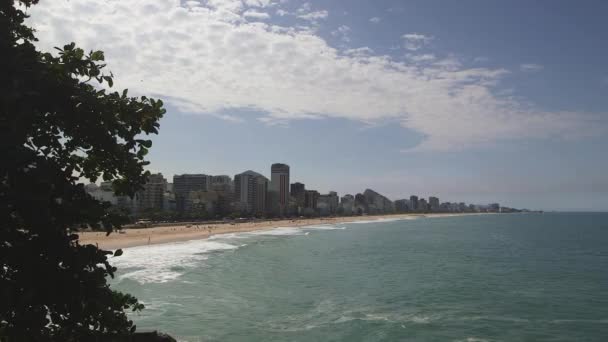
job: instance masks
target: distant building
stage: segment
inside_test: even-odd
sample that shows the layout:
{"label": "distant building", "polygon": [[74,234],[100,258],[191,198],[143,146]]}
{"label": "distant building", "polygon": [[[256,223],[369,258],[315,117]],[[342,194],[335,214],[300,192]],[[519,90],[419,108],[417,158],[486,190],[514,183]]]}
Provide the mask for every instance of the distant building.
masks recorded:
{"label": "distant building", "polygon": [[418,204],[418,198],[416,195],[412,195],[411,197],[410,195],[410,210],[415,211],[417,211],[419,207]]}
{"label": "distant building", "polygon": [[493,203],[488,205],[488,211],[491,212],[500,212],[500,205],[497,203]]}
{"label": "distant building", "polygon": [[163,210],[166,211],[176,211],[176,202],[174,193],[170,191],[166,191],[163,195]]}
{"label": "distant building", "polygon": [[305,200],[304,209],[302,213],[302,214],[307,215],[315,214],[317,210],[317,205],[318,199],[320,195],[318,191],[312,190],[306,190],[305,193]]}
{"label": "distant building", "polygon": [[234,198],[236,205],[235,209],[241,212],[251,214],[263,214],[266,212],[266,208],[268,185],[268,179],[260,174],[250,170],[234,176]]}
{"label": "distant building", "polygon": [[233,180],[230,176],[226,175],[218,175],[216,176],[211,176],[211,189],[216,190],[220,189],[221,190],[227,190],[232,189],[234,188],[234,184]]}
{"label": "distant building", "polygon": [[255,214],[261,215],[265,215],[267,212],[267,204],[268,200],[267,197],[269,184],[269,180],[264,176],[260,176],[255,178],[255,190],[253,206],[253,210]]}
{"label": "distant building", "polygon": [[337,211],[339,203],[339,198],[336,192],[331,191],[329,194],[319,195],[317,201],[317,211],[320,215],[325,216],[330,215],[334,215]]}
{"label": "distant building", "polygon": [[349,194],[346,194],[341,198],[340,203],[340,212],[345,215],[352,215],[354,212],[354,196]]}
{"label": "distant building", "polygon": [[85,185],[85,191],[91,196],[97,200],[103,202],[109,202],[113,205],[117,205],[119,199],[115,195],[111,187],[111,182],[108,187],[107,182],[103,182],[101,187],[94,183],[92,183]]}
{"label": "distant building", "polygon": [[142,190],[137,193],[137,204],[139,210],[144,210],[151,209],[162,210],[164,201],[164,195],[166,188],[166,180],[161,173],[156,174],[151,174],[144,185]]}
{"label": "distant building", "polygon": [[185,202],[184,211],[190,215],[195,218],[209,218],[213,217],[216,213],[218,200],[218,195],[216,191],[192,191],[188,193],[188,197]]}
{"label": "distant building", "polygon": [[208,191],[210,187],[211,181],[211,176],[203,174],[184,174],[182,175],[174,175],[173,180],[173,191],[175,195],[177,210],[181,212],[185,211],[185,202],[189,197],[189,193],[195,191]]}
{"label": "distant building", "polygon": [[305,184],[297,182],[296,183],[292,183],[290,186],[290,195],[294,198],[297,205],[302,207],[304,206],[305,196]]}
{"label": "distant building", "polygon": [[290,178],[290,167],[286,164],[276,163],[271,165],[271,177],[269,189],[269,195],[270,208],[273,214],[280,216],[286,215],[289,202],[290,192],[289,194]]}
{"label": "distant building", "polygon": [[401,200],[396,200],[394,203],[396,212],[401,212],[399,213],[407,212],[410,210],[409,205],[410,201],[406,199],[399,199]]}
{"label": "distant building", "polygon": [[440,211],[440,203],[439,198],[431,196],[430,198],[429,196],[429,201],[428,203],[430,207],[430,210],[435,212]]}
{"label": "distant building", "polygon": [[418,206],[417,211],[423,212],[427,212],[429,208],[427,201],[424,198],[420,198],[418,202]]}
{"label": "distant building", "polygon": [[358,193],[354,196],[354,213],[357,215],[362,215],[368,213],[368,205],[367,200],[364,194]]}

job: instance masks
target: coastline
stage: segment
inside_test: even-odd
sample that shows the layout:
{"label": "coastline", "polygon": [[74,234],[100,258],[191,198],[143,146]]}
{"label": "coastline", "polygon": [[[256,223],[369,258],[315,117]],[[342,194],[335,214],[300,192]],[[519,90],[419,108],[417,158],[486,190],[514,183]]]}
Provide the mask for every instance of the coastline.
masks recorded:
{"label": "coastline", "polygon": [[420,217],[448,217],[487,214],[485,213],[431,213],[429,214],[394,214],[367,216],[355,216],[294,219],[289,219],[273,221],[269,220],[236,223],[230,222],[225,223],[205,224],[178,225],[160,226],[148,228],[131,228],[123,229],[123,233],[113,233],[106,237],[106,232],[78,232],[80,244],[96,244],[100,249],[110,250],[155,244],[160,244],[203,239],[208,238],[213,235],[235,233],[269,230],[281,227],[302,227],[314,225],[334,224],[364,221],[374,221],[408,219]]}

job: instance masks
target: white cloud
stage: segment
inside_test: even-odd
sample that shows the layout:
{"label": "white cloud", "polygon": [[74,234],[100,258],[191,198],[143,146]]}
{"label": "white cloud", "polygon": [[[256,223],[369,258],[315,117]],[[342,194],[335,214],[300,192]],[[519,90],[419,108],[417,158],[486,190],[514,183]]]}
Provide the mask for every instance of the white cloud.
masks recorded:
{"label": "white cloud", "polygon": [[373,17],[369,19],[370,22],[375,23],[379,23],[381,20],[381,18],[377,17]]}
{"label": "white cloud", "polygon": [[269,19],[270,17],[270,15],[268,13],[255,11],[253,10],[248,10],[243,13],[243,15],[244,17],[257,19]]}
{"label": "white cloud", "polygon": [[367,47],[359,47],[361,48],[357,48],[344,50],[344,54],[349,55],[362,57],[363,56],[369,56],[373,54],[374,52],[371,48]]}
{"label": "white cloud", "polygon": [[[427,64],[406,59],[400,61],[367,49],[342,51],[331,46],[309,27],[284,27],[261,22],[248,22],[243,13],[246,9],[241,1],[209,0],[203,4],[192,2],[185,4],[178,0],[108,0],[104,1],[82,0],[78,1],[46,1],[32,7],[30,22],[34,24],[40,41],[38,45],[45,50],[73,41],[86,50],[101,49],[105,51],[109,68],[117,75],[115,82],[117,88],[128,88],[134,93],[154,95],[184,111],[211,115],[237,121],[238,117],[224,115],[232,109],[245,108],[263,113],[262,121],[274,123],[297,119],[333,117],[372,123],[390,120],[421,133],[426,138],[416,149],[445,151],[495,143],[499,141],[532,138],[569,138],[606,132],[606,124],[599,117],[573,112],[549,112],[528,106],[510,97],[499,95],[495,88],[507,72],[503,69],[467,68],[455,57],[429,59]],[[425,44],[433,38],[417,34],[404,35],[404,40]],[[309,4],[298,15],[311,13]]]}
{"label": "white cloud", "polygon": [[321,10],[319,11],[315,11],[298,15],[297,17],[305,20],[314,21],[320,19],[324,19],[328,17],[329,12],[325,10]]}
{"label": "white cloud", "polygon": [[351,30],[350,26],[345,25],[341,25],[335,30],[330,33],[334,36],[339,37],[340,37],[341,40],[346,43],[351,41],[350,40],[349,34]]}
{"label": "white cloud", "polygon": [[406,58],[414,62],[430,62],[436,60],[436,56],[432,54],[424,54],[418,55],[410,54],[406,54]]}
{"label": "white cloud", "polygon": [[308,2],[304,2],[296,11],[296,16],[301,19],[307,20],[313,22],[315,22],[320,19],[325,19],[329,16],[329,12],[325,10],[312,11],[312,5]]}
{"label": "white cloud", "polygon": [[274,5],[273,1],[269,0],[244,0],[244,2],[247,6],[252,7],[263,7],[261,8],[268,7]]}
{"label": "white cloud", "polygon": [[520,70],[524,72],[534,72],[541,71],[544,67],[544,66],[537,64],[530,63],[526,64],[521,64],[520,66]]}
{"label": "white cloud", "polygon": [[422,34],[414,33],[410,33],[402,35],[404,42],[404,47],[411,51],[415,51],[420,49],[431,42],[435,37],[427,36]]}

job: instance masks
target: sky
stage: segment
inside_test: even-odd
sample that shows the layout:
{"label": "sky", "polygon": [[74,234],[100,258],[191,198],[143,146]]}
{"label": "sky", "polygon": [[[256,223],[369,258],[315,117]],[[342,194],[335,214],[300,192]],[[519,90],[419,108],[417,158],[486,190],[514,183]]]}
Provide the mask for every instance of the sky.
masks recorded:
{"label": "sky", "polygon": [[270,164],[280,162],[291,165],[291,181],[301,181],[310,189],[354,194],[370,187],[394,200],[412,195],[437,196],[442,200],[482,204],[496,202],[512,207],[549,210],[608,211],[608,20],[608,1],[505,1],[463,0],[378,1],[218,0],[185,1],[173,0],[46,0],[28,10],[30,24],[36,28],[40,49],[48,51],[73,41],[86,50],[103,50],[117,90],[128,88],[131,94],[152,96],[164,100],[167,110],[149,156],[151,170],[163,173],[170,180],[175,173],[235,174],[251,169],[270,177]]}

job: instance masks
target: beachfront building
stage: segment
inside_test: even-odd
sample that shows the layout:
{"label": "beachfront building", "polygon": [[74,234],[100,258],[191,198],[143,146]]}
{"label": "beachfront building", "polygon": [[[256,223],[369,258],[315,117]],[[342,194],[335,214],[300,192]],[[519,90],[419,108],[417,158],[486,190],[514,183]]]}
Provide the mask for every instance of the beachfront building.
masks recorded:
{"label": "beachfront building", "polygon": [[440,211],[440,203],[439,198],[432,196],[430,198],[429,196],[429,201],[428,203],[431,211],[435,212]]}
{"label": "beachfront building", "polygon": [[184,203],[184,211],[189,217],[197,219],[206,219],[211,218],[216,215],[218,201],[219,197],[217,191],[190,191]]}
{"label": "beachfront building", "polygon": [[408,212],[410,209],[410,201],[407,199],[399,199],[394,202],[395,206],[395,211],[399,213]]}
{"label": "beachfront building", "polygon": [[139,211],[144,210],[148,210],[152,209],[157,210],[162,210],[164,201],[164,195],[166,188],[166,180],[161,173],[149,175],[147,180],[142,189],[137,194],[137,206]]}
{"label": "beachfront building", "polygon": [[429,208],[427,201],[423,198],[420,198],[418,202],[418,207],[417,211],[422,212],[427,212]]}
{"label": "beachfront building", "polygon": [[90,195],[97,200],[104,202],[109,202],[113,205],[117,204],[118,200],[113,191],[111,182],[102,182],[100,186],[94,183],[92,183],[85,185],[85,191]]}
{"label": "beachfront building", "polygon": [[320,195],[318,191],[312,190],[306,190],[305,193],[305,201],[304,208],[302,212],[303,215],[312,215],[316,214],[317,210],[317,205],[318,199]]}
{"label": "beachfront building", "polygon": [[188,198],[190,192],[197,191],[208,191],[210,186],[212,177],[208,175],[204,174],[184,174],[180,175],[174,175],[173,180],[173,191],[175,195],[177,211],[184,212],[186,208],[185,207],[185,203]]}
{"label": "beachfront building", "polygon": [[418,196],[414,195],[413,195],[411,196],[410,197],[410,202],[409,200],[410,205],[409,209],[412,211],[417,211],[418,209]]}
{"label": "beachfront building", "polygon": [[294,198],[297,205],[302,207],[304,206],[305,194],[306,189],[305,188],[305,184],[297,182],[296,183],[292,183],[290,186],[290,195]]}
{"label": "beachfront building", "polygon": [[344,215],[352,215],[354,211],[354,196],[350,194],[345,194],[340,200],[339,212]]}
{"label": "beachfront building", "polygon": [[290,180],[290,169],[288,164],[276,163],[271,165],[271,177],[269,189],[269,199],[270,209],[273,214],[279,216],[286,216],[288,207],[290,194],[289,192]]}
{"label": "beachfront building", "polygon": [[234,176],[234,194],[235,210],[248,214],[262,214],[266,213],[266,207],[268,187],[268,179],[260,174],[253,171],[249,170]]}
{"label": "beachfront building", "polygon": [[218,175],[214,176],[211,176],[211,189],[214,190],[223,190],[223,191],[232,189],[234,188],[234,184],[233,180],[230,176],[226,175]]}
{"label": "beachfront building", "polygon": [[320,215],[324,216],[331,215],[336,215],[339,203],[339,198],[336,192],[331,191],[327,194],[321,195],[320,194],[317,200],[317,210]]}

